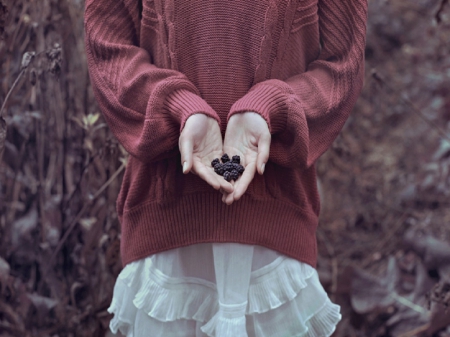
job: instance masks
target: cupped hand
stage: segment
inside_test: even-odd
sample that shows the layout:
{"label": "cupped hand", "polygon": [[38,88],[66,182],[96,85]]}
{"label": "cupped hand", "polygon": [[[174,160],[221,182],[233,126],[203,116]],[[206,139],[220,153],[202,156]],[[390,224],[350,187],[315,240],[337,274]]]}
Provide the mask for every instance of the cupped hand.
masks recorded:
{"label": "cupped hand", "polygon": [[220,158],[223,150],[223,142],[219,126],[216,120],[204,114],[199,113],[191,116],[187,119],[179,138],[179,147],[181,155],[181,162],[184,174],[191,172],[197,175],[205,181],[215,189],[219,190],[223,193],[232,193],[234,189],[231,183],[227,182],[224,178],[216,174],[211,166],[211,161],[215,158]]}
{"label": "cupped hand", "polygon": [[237,155],[241,156],[241,165],[245,166],[245,171],[239,179],[233,183],[234,187],[234,191],[230,192],[224,191],[222,201],[229,205],[240,199],[247,189],[254,177],[256,171],[262,175],[264,171],[265,163],[268,161],[270,148],[271,136],[267,123],[261,115],[253,112],[246,112],[244,113],[238,113],[231,116],[228,122],[224,142],[224,152],[230,156]]}

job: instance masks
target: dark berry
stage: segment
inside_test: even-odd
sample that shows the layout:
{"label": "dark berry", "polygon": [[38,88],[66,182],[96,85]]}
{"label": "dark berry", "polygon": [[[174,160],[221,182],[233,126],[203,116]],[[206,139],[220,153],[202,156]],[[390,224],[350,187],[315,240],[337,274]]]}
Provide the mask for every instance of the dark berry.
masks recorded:
{"label": "dark berry", "polygon": [[245,170],[245,168],[241,165],[239,164],[235,164],[234,169],[240,174],[242,174]]}
{"label": "dark berry", "polygon": [[225,153],[221,158],[222,162],[222,163],[226,163],[230,161],[230,159],[228,155],[228,154]]}
{"label": "dark berry", "polygon": [[223,164],[217,163],[214,167],[215,174],[216,173],[220,175],[223,175],[225,171],[223,168]]}
{"label": "dark berry", "polygon": [[[210,163],[214,167],[214,171],[219,175],[222,175],[225,180],[229,181],[233,180],[237,180],[241,174],[246,170],[240,163],[240,156],[236,155],[232,156],[231,161],[229,157],[226,153],[220,158],[216,158]],[[222,163],[219,163],[221,159]]]}
{"label": "dark berry", "polygon": [[234,168],[234,164],[230,162],[227,162],[223,164],[223,168],[225,172],[226,171],[231,172]]}
{"label": "dark berry", "polygon": [[225,180],[229,182],[230,181],[232,180],[231,173],[227,171],[225,172],[224,172],[223,176]]}
{"label": "dark berry", "polygon": [[239,178],[239,174],[237,170],[232,170],[230,174],[231,175],[231,179],[235,181]]}
{"label": "dark berry", "polygon": [[215,158],[211,163],[211,166],[214,167],[215,167],[216,164],[220,164],[220,162],[219,158]]}

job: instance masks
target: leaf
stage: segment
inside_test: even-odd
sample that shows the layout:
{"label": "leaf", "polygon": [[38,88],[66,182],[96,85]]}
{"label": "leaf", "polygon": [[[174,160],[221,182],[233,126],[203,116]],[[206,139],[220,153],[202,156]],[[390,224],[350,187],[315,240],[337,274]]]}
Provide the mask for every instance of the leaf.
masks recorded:
{"label": "leaf", "polygon": [[100,114],[98,113],[94,114],[89,114],[88,116],[88,120],[89,126],[93,126],[99,118]]}
{"label": "leaf", "polygon": [[85,138],[84,143],[84,147],[90,151],[91,152],[93,152],[94,148],[92,140],[88,138]]}
{"label": "leaf", "polygon": [[126,166],[128,161],[128,157],[120,157],[119,160],[124,166]]}
{"label": "leaf", "polygon": [[376,277],[360,269],[355,269],[351,287],[351,303],[354,310],[360,314],[366,314],[378,308],[382,308],[387,307],[395,303],[396,299],[394,295],[397,282],[399,278],[399,273],[394,256],[390,257],[388,263],[385,277]]}
{"label": "leaf", "polygon": [[440,145],[438,149],[433,155],[433,160],[437,160],[445,158],[446,156],[450,154],[450,141],[446,139],[442,139]]}
{"label": "leaf", "polygon": [[19,114],[14,114],[10,119],[9,123],[9,127],[13,130],[17,130],[22,136],[22,137],[26,139],[32,134],[35,127],[35,119],[40,120],[42,119],[41,113],[38,111],[34,111],[32,112],[26,112]]}
{"label": "leaf", "polygon": [[0,282],[4,282],[9,276],[10,271],[10,267],[7,261],[0,257]]}
{"label": "leaf", "polygon": [[54,308],[58,303],[58,301],[57,300],[46,297],[36,294],[27,294],[27,296],[31,301],[34,306],[39,310],[47,311],[47,312]]}
{"label": "leaf", "polygon": [[412,326],[416,327],[418,322],[421,324],[429,319],[429,313],[425,308],[417,303],[425,300],[424,295],[431,288],[432,284],[429,279],[426,269],[420,264],[417,266],[414,292],[407,296],[402,296],[398,294],[396,289],[398,281],[400,280],[400,272],[395,259],[392,255],[389,259],[385,277],[376,277],[362,270],[355,269],[352,282],[351,301],[353,309],[360,314],[367,314],[378,309],[383,309],[393,305],[398,308],[398,312],[392,316],[387,324],[389,326],[395,326],[395,331],[406,331]]}
{"label": "leaf", "polygon": [[86,129],[89,124],[88,118],[87,116],[83,116],[82,120],[83,122],[83,128],[84,128]]}
{"label": "leaf", "polygon": [[51,49],[46,51],[47,61],[48,59],[49,65],[49,71],[54,75],[59,75],[61,71],[62,55],[62,50],[61,46],[57,43],[55,43],[54,47]]}
{"label": "leaf", "polygon": [[[82,121],[82,127],[87,130],[93,126],[97,121],[101,115],[98,113],[94,114],[90,114],[86,116],[83,116]],[[74,119],[77,123],[81,123],[78,120]]]}
{"label": "leaf", "polygon": [[445,6],[448,2],[448,0],[440,0],[440,3],[439,8],[435,15],[436,22],[439,24],[441,23],[442,19],[441,17],[444,10]]}
{"label": "leaf", "polygon": [[431,269],[438,269],[450,265],[450,244],[437,239],[420,229],[412,228],[405,233],[404,240],[405,244],[423,259],[426,268]]}
{"label": "leaf", "polygon": [[31,232],[37,227],[38,221],[38,212],[34,206],[27,214],[19,219],[13,223],[12,228],[12,233],[11,242],[13,247],[17,247],[24,242],[32,241]]}
{"label": "leaf", "polygon": [[59,241],[61,235],[59,229],[54,227],[55,226],[51,226],[47,229],[46,238],[46,243],[47,243],[52,247],[56,247]]}
{"label": "leaf", "polygon": [[34,51],[30,51],[32,52],[28,52],[24,53],[23,58],[22,56],[21,68],[22,70],[27,68],[31,62],[34,58],[36,54]]}
{"label": "leaf", "polygon": [[7,131],[7,125],[5,120],[0,115],[0,161],[1,161],[5,146]]}
{"label": "leaf", "polygon": [[97,218],[95,217],[92,217],[88,218],[84,218],[80,220],[80,223],[83,228],[87,231],[91,231],[90,230],[95,223],[97,222]]}

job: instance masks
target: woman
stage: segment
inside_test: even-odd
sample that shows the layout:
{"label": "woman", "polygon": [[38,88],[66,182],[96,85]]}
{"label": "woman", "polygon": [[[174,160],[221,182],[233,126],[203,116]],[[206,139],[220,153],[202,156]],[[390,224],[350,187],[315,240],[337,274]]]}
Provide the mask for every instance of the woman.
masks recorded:
{"label": "woman", "polygon": [[[118,216],[121,223],[121,255],[124,268],[117,281],[110,310],[115,314],[110,327],[129,336],[330,336],[340,318],[339,307],[331,303],[319,282],[315,268],[317,258],[316,235],[320,203],[316,182],[315,162],[329,147],[343,126],[361,90],[364,72],[364,53],[367,7],[367,0],[267,0],[263,1],[209,0],[86,0],[85,24],[87,57],[93,88],[101,110],[111,130],[130,155],[117,203]],[[245,170],[239,179],[230,183],[215,173],[210,162],[224,154],[239,155]]]}

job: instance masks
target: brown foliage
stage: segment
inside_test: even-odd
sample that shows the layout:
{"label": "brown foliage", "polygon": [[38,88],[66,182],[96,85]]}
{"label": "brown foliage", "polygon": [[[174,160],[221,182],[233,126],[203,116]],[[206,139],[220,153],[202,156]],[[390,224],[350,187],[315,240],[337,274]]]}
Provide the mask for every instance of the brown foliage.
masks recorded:
{"label": "brown foliage", "polygon": [[106,309],[111,298],[112,289],[121,264],[118,255],[119,226],[114,206],[120,183],[120,175],[123,169],[124,154],[101,120],[90,88],[83,45],[83,3],[74,1],[23,1],[9,1],[4,36],[0,43],[1,75],[0,101],[4,107],[3,116],[8,127],[2,164],[0,166],[0,255],[2,260],[0,271],[0,336],[101,336],[105,334],[109,318]]}

